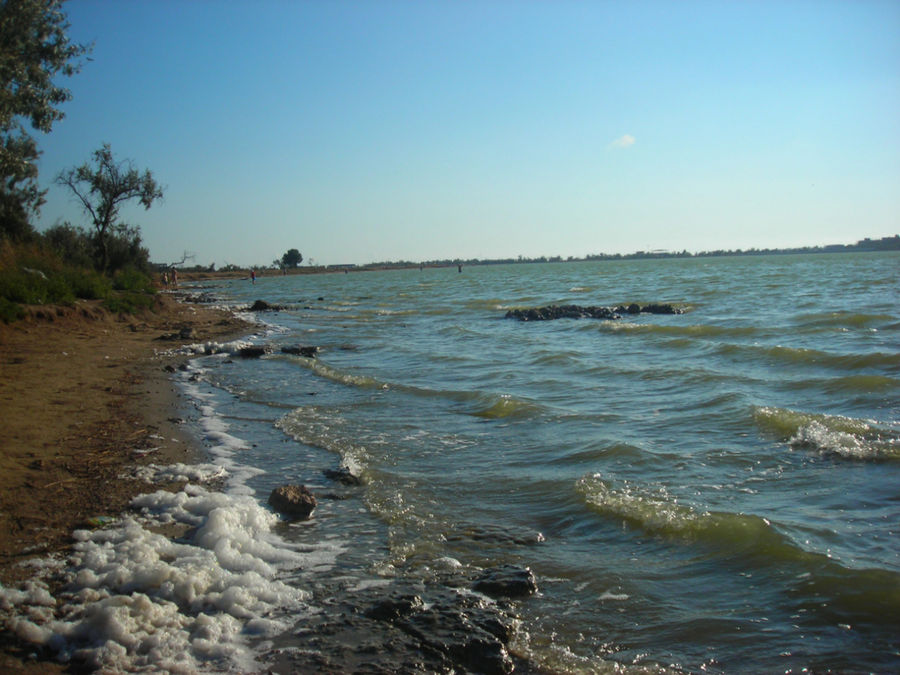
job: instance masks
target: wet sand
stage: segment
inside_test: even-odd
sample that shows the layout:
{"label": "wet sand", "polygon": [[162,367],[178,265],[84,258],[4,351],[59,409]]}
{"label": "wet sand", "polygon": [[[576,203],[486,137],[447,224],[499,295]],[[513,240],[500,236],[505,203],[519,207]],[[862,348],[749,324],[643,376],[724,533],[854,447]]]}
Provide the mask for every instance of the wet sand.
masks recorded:
{"label": "wet sand", "polygon": [[[132,497],[147,490],[147,484],[120,476],[134,464],[186,462],[200,451],[183,430],[177,416],[177,392],[167,368],[186,359],[156,354],[188,343],[233,338],[249,331],[249,326],[224,311],[175,301],[169,294],[158,295],[155,310],[131,316],[114,316],[94,302],[79,302],[74,308],[54,307],[30,308],[28,318],[10,325],[0,324],[0,515],[0,583],[11,586],[30,576],[22,561],[67,552],[73,530],[89,526],[91,519],[123,512]],[[0,639],[0,672],[66,672],[61,664],[34,661],[4,634]],[[161,335],[177,333],[186,326],[194,330],[190,339],[160,340]]]}

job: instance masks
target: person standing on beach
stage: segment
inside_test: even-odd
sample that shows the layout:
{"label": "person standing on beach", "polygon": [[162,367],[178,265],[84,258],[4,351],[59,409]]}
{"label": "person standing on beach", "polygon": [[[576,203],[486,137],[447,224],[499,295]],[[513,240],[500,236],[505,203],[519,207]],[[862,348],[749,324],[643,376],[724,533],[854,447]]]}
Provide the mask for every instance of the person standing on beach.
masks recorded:
{"label": "person standing on beach", "polygon": [[176,268],[172,267],[172,284],[174,289],[177,289],[178,283],[178,277]]}
{"label": "person standing on beach", "polygon": [[162,282],[165,289],[167,290],[169,285],[169,281],[168,272],[164,271],[162,275]]}
{"label": "person standing on beach", "polygon": [[251,283],[254,284],[255,284],[256,278],[256,274],[254,269],[251,269],[251,275],[250,273],[251,279]]}

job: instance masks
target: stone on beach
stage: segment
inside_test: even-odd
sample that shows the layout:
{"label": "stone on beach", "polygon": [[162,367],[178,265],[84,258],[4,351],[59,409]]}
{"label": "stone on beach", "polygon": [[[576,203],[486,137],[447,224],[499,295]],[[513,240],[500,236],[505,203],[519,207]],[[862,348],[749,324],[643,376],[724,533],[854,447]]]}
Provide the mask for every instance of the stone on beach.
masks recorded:
{"label": "stone on beach", "polygon": [[317,500],[309,489],[301,485],[283,485],[273,490],[269,497],[268,503],[276,510],[285,515],[298,519],[304,520],[310,518],[317,505]]}

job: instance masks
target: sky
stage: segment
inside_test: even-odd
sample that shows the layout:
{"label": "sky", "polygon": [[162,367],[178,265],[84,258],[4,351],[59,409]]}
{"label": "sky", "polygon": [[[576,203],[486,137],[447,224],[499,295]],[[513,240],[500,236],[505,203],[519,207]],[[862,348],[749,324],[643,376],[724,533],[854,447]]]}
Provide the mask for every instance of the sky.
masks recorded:
{"label": "sky", "polygon": [[95,44],[79,75],[63,80],[74,96],[63,108],[66,117],[47,135],[39,134],[41,184],[49,190],[38,228],[89,221],[54,177],[108,142],[116,156],[150,170],[165,189],[165,200],[146,211],[138,207],[122,212],[128,223],[139,226],[154,262],[173,262],[191,253],[196,264],[266,265],[296,247],[310,264],[585,255],[663,249],[693,251],[848,243],[900,233],[900,3],[895,0],[659,1],[342,1],[72,0],[65,5],[73,41]]}

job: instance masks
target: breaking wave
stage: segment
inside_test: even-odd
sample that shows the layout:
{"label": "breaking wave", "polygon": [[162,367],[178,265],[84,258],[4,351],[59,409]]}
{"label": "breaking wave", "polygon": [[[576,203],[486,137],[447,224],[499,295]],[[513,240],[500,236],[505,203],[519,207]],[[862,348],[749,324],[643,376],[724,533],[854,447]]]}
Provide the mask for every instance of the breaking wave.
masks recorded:
{"label": "breaking wave", "polygon": [[900,438],[895,430],[883,427],[876,422],[834,415],[807,413],[776,407],[756,407],[753,412],[754,421],[761,430],[796,448],[807,448],[852,459],[900,459]]}
{"label": "breaking wave", "polygon": [[686,545],[699,543],[730,559],[736,559],[745,564],[782,573],[788,568],[793,579],[792,588],[800,604],[840,616],[842,620],[870,620],[900,622],[900,574],[884,569],[858,569],[846,567],[826,554],[807,551],[782,532],[767,518],[751,514],[707,511],[680,503],[663,488],[655,490],[624,481],[616,487],[597,473],[579,479],[575,489],[595,512],[647,534],[680,541]]}

